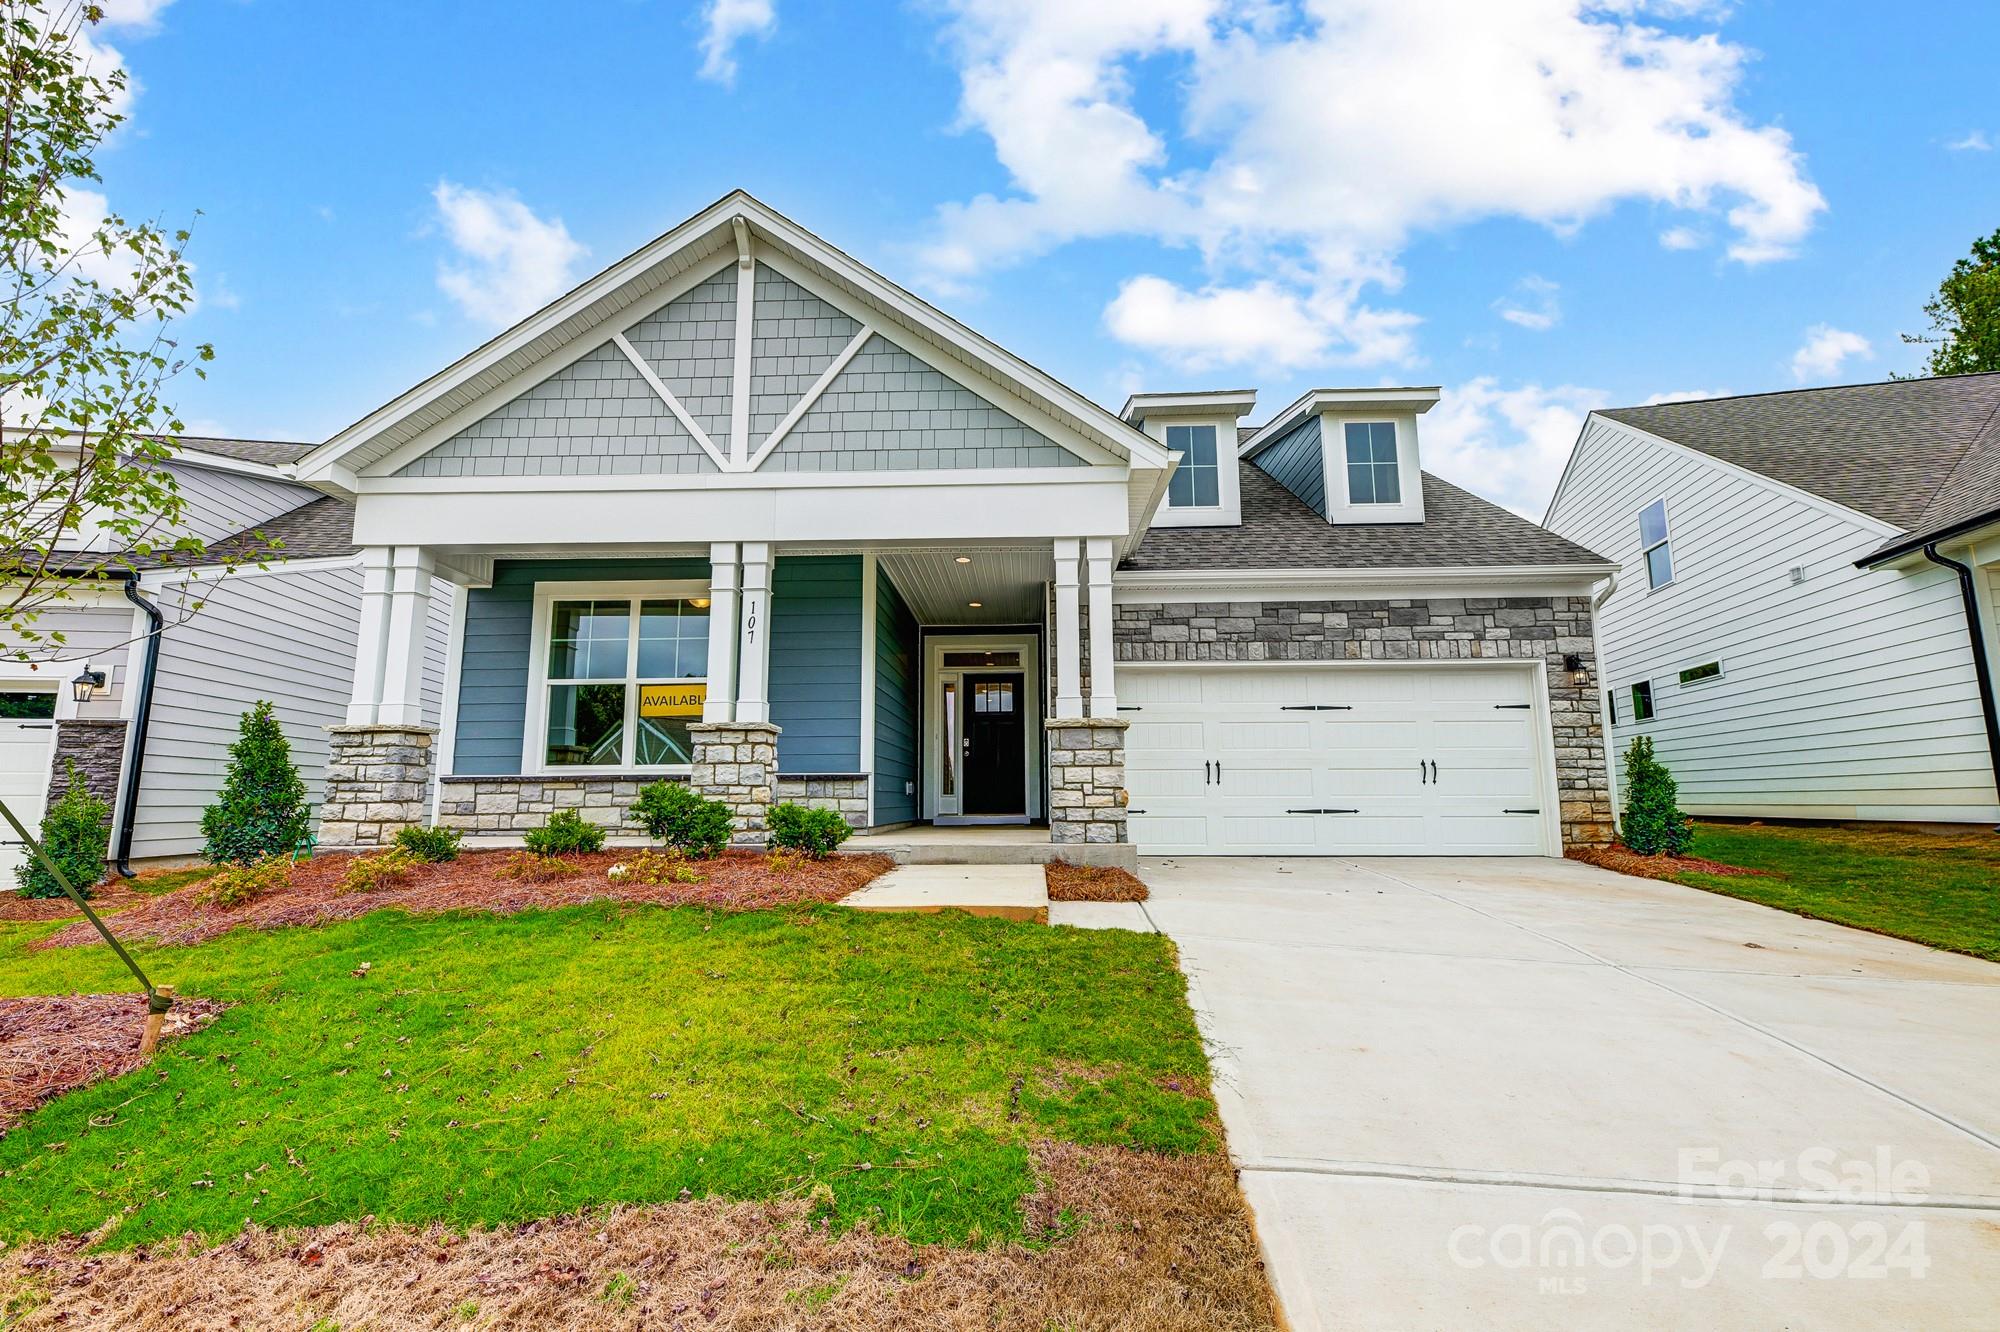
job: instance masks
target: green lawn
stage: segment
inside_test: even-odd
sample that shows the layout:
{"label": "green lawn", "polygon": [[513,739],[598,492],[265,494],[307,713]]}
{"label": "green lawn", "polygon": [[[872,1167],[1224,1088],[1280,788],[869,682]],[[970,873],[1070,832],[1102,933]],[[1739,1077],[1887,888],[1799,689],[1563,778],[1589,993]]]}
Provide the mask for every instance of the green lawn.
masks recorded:
{"label": "green lawn", "polygon": [[1986,830],[1940,835],[1862,830],[1700,823],[1694,851],[1695,855],[1744,867],[1775,871],[1780,878],[1674,873],[1676,881],[1807,915],[2000,962],[2000,836]]}
{"label": "green lawn", "polygon": [[[199,947],[141,950],[156,979],[237,1004],[207,1030],[166,1047],[152,1068],[54,1100],[0,1142],[0,1240],[85,1232],[122,1215],[113,1245],[195,1231],[220,1238],[247,1221],[299,1226],[359,1218],[461,1225],[524,1220],[603,1203],[697,1197],[815,1196],[841,1225],[861,1220],[920,1241],[983,1242],[1021,1234],[1020,1198],[1033,1189],[1026,1146],[1040,1137],[1179,1152],[1217,1149],[1210,1103],[1161,1084],[1206,1086],[1206,1066],[1169,942],[1155,935],[1058,929],[954,916],[861,915],[832,907],[743,913],[601,905],[506,917],[379,914],[332,926],[234,934]],[[53,925],[0,925],[0,994],[127,990],[131,984],[103,946],[31,952],[21,946]]]}

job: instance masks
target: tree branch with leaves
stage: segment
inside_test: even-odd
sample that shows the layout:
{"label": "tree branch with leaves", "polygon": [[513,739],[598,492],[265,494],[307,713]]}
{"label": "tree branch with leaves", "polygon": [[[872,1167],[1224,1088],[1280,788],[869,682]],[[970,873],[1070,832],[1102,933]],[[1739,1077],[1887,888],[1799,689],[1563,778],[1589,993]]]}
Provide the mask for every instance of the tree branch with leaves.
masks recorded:
{"label": "tree branch with leaves", "polygon": [[1933,326],[1928,335],[1902,335],[1906,343],[1931,346],[1925,369],[1930,376],[1947,376],[2000,370],[2000,229],[1973,242],[1969,255],[1957,260],[1931,300],[1923,307]]}

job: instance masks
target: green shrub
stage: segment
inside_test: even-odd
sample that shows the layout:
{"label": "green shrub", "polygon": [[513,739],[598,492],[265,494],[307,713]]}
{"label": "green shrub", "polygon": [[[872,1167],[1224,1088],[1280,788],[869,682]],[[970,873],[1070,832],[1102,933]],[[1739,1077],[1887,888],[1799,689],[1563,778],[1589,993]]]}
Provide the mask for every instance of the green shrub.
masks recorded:
{"label": "green shrub", "polygon": [[1677,808],[1677,786],[1669,770],[1655,758],[1651,738],[1644,736],[1636,737],[1627,751],[1625,767],[1626,803],[1622,829],[1625,845],[1641,854],[1684,855],[1692,848],[1695,834],[1691,820]]}
{"label": "green shrub", "polygon": [[[110,806],[90,793],[80,772],[72,760],[67,767],[68,786],[63,795],[45,810],[38,836],[49,858],[54,862],[78,893],[86,897],[92,895],[94,885],[103,877],[110,830]],[[38,858],[23,848],[23,858],[15,873],[22,897],[53,898],[66,896],[58,882]]]}
{"label": "green shrub", "polygon": [[524,835],[524,842],[529,852],[539,856],[560,856],[602,850],[605,836],[603,828],[585,820],[573,809],[558,810],[542,828],[531,830]]}
{"label": "green shrub", "polygon": [[287,855],[278,855],[250,863],[229,865],[210,877],[199,890],[200,900],[230,909],[249,902],[289,885],[293,866]]}
{"label": "green shrub", "polygon": [[649,835],[689,855],[706,858],[718,855],[728,844],[734,827],[730,808],[721,802],[702,798],[685,783],[656,781],[642,788],[632,808],[635,819],[645,827]]}
{"label": "green shrub", "polygon": [[204,811],[200,826],[207,840],[202,854],[212,863],[248,864],[274,855],[290,855],[310,832],[310,815],[303,784],[270,701],[260,701],[241,718],[239,739],[231,746],[229,771],[217,800]]}
{"label": "green shrub", "polygon": [[358,856],[349,863],[340,886],[342,892],[373,892],[394,886],[406,878],[423,861],[400,845],[375,854]]}
{"label": "green shrub", "polygon": [[814,860],[824,859],[851,835],[851,828],[839,812],[831,809],[811,808],[786,801],[771,808],[768,819],[769,839],[772,847],[796,852]]}
{"label": "green shrub", "polygon": [[395,838],[396,846],[414,860],[425,863],[442,863],[455,860],[461,848],[462,833],[456,828],[407,826],[398,831]]}

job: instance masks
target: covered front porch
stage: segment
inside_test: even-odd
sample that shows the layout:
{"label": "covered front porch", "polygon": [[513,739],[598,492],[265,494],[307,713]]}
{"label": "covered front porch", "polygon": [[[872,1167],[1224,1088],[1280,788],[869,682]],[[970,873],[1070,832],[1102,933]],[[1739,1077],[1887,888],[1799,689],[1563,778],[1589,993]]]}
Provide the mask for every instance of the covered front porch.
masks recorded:
{"label": "covered front porch", "polygon": [[[1110,630],[1111,539],[1074,538],[828,545],[727,542],[633,554],[380,546],[366,550],[362,638],[347,725],[336,729],[321,838],[328,845],[383,845],[406,824],[448,825],[489,846],[515,840],[566,808],[606,827],[613,839],[643,837],[630,806],[645,783],[678,780],[731,807],[740,845],[762,845],[769,806],[782,801],[832,809],[899,859],[1046,859],[1055,847],[1113,847],[1110,863],[1126,863],[1122,744]],[[447,583],[452,588],[443,700],[422,699],[425,630]]]}

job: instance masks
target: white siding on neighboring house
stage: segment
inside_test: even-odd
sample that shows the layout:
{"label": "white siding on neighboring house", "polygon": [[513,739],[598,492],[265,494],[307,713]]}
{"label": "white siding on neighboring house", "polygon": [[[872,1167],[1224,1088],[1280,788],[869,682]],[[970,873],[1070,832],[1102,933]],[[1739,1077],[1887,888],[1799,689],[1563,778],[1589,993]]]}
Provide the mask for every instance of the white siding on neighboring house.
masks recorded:
{"label": "white siding on neighboring house", "polygon": [[[1599,613],[1606,682],[1618,699],[1613,748],[1619,753],[1639,734],[1648,734],[1678,781],[1682,807],[1695,814],[1870,820],[1993,821],[1999,814],[1964,613],[1955,576],[1940,567],[1860,571],[1853,564],[1893,532],[1885,525],[1600,418],[1590,419],[1546,525],[1562,535],[1621,562],[1618,591]],[[1662,497],[1667,503],[1675,579],[1668,587],[1650,591],[1639,536],[1640,509]],[[1651,680],[1656,716],[1635,724],[1629,692],[1639,680]],[[1724,677],[1695,685],[1678,684],[1680,670],[1720,661]]]}
{"label": "white siding on neighboring house", "polygon": [[[86,666],[107,671],[107,687],[75,713],[84,719],[115,719],[121,715],[121,706],[128,690],[128,646],[144,628],[135,608],[118,596],[121,585],[114,581],[91,593],[101,605],[51,604],[30,623],[33,631],[43,637],[38,641],[20,640],[35,661],[45,662],[36,673],[58,682],[60,691],[67,694],[69,683]],[[17,646],[11,638],[0,644],[9,649]],[[59,645],[52,640],[56,634],[63,636]]]}
{"label": "white siding on neighboring house", "polygon": [[[136,859],[197,856],[202,846],[200,816],[220,788],[242,714],[260,699],[271,699],[315,807],[322,795],[328,751],[327,727],[343,721],[352,687],[361,580],[358,562],[331,567],[263,572],[239,570],[204,588],[202,609],[184,623],[168,627],[162,645],[131,855]],[[440,581],[435,586],[424,686],[425,722],[435,725],[442,692],[444,644],[449,622],[451,587]]]}
{"label": "white siding on neighboring house", "polygon": [[316,492],[294,484],[205,468],[190,460],[178,460],[167,464],[178,484],[185,507],[180,529],[209,543],[285,514],[319,497]]}

